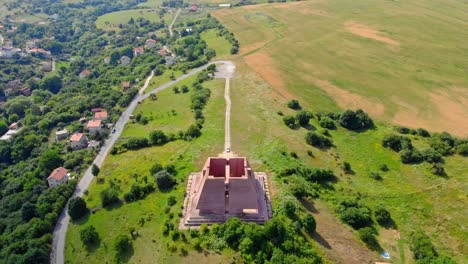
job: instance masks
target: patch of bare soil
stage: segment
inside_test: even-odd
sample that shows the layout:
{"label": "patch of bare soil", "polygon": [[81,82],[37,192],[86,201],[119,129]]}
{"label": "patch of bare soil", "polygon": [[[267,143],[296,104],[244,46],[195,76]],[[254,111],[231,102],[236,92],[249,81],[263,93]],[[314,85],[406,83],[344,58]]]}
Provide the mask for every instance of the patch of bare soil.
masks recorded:
{"label": "patch of bare soil", "polygon": [[377,254],[369,250],[361,243],[356,239],[358,239],[349,228],[340,222],[330,211],[326,206],[319,201],[315,201],[312,203],[305,201],[303,203],[306,207],[313,215],[316,220],[317,224],[316,234],[311,237],[320,244],[328,259],[330,259],[333,263],[346,264],[355,264],[374,263],[379,260]]}
{"label": "patch of bare soil", "polygon": [[274,66],[274,62],[271,57],[266,54],[262,52],[257,52],[255,53],[244,57],[244,60],[248,66],[254,70],[257,73],[275,89],[283,98],[288,100],[294,98],[287,90],[285,85],[281,77],[281,73]]}
{"label": "patch of bare soil", "polygon": [[383,33],[377,30],[365,25],[357,23],[353,21],[349,21],[344,24],[346,29],[352,33],[359,36],[379,41],[390,45],[399,46],[400,44],[399,42],[388,37]]}
{"label": "patch of bare soil", "polygon": [[343,109],[362,109],[372,115],[370,116],[378,117],[383,116],[385,108],[381,103],[371,100],[370,99],[343,89],[334,85],[327,81],[315,79],[316,80],[312,80],[315,84],[323,90],[331,97],[335,100],[339,107]]}
{"label": "patch of bare soil", "polygon": [[434,114],[429,117],[421,116],[420,111],[415,107],[396,99],[393,100],[399,104],[399,111],[394,116],[392,121],[395,123],[413,128],[423,127],[433,131],[446,131],[458,136],[464,137],[468,135],[468,89],[464,88],[453,88],[448,91],[444,91],[432,92],[428,94],[431,103],[434,105],[435,109]]}

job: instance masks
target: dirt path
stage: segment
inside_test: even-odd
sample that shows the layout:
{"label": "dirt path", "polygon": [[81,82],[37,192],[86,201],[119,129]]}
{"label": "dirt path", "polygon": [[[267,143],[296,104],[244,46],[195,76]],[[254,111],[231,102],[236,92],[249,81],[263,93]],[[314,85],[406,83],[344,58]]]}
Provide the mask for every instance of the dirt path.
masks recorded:
{"label": "dirt path", "polygon": [[308,202],[303,203],[308,210],[312,213],[317,222],[317,232],[313,237],[315,241],[321,245],[322,250],[326,253],[326,257],[334,263],[347,264],[355,264],[374,263],[379,260],[377,254],[369,250],[356,239],[355,235],[348,227],[341,223],[323,203],[316,200],[313,204]]}
{"label": "dirt path", "polygon": [[181,11],[181,9],[179,8],[172,21],[168,28],[169,30],[170,37],[174,36],[173,35],[173,29],[172,29],[175,22],[179,15]]}

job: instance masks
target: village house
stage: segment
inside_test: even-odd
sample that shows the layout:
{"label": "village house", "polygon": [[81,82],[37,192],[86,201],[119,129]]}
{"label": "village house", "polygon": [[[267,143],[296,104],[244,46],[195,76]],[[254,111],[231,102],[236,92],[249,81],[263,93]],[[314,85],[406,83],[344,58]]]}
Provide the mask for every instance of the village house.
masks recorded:
{"label": "village house", "polygon": [[166,48],[162,48],[159,52],[160,55],[164,57],[167,56],[168,52]]}
{"label": "village house", "polygon": [[70,173],[68,173],[68,170],[63,167],[61,167],[54,169],[54,170],[47,179],[48,183],[50,188],[67,183],[70,177]]}
{"label": "village house", "polygon": [[101,124],[101,120],[89,120],[87,124],[87,128],[89,131],[90,135],[94,135],[99,134],[102,132]]}
{"label": "village house", "polygon": [[131,61],[131,59],[127,56],[122,56],[120,59],[120,64],[123,65],[129,65]]}
{"label": "village house", "polygon": [[83,79],[84,78],[88,77],[91,73],[88,69],[83,70],[79,75],[79,78]]}
{"label": "village house", "polygon": [[103,111],[102,108],[98,107],[94,108],[92,108],[91,111],[93,113],[95,113]]}
{"label": "village house", "polygon": [[10,81],[6,84],[4,92],[6,97],[14,96],[15,95],[19,94],[20,90],[24,87],[23,86],[20,80],[21,79],[16,79],[11,81]]}
{"label": "village house", "polygon": [[134,56],[137,57],[143,54],[144,54],[144,48],[142,47],[136,47],[138,48],[134,48]]}
{"label": "village house", "polygon": [[46,50],[42,48],[38,48],[37,47],[27,50],[27,53],[37,56],[38,55],[42,55],[47,57],[51,55],[50,51],[46,51]]}
{"label": "village house", "polygon": [[64,129],[56,131],[56,141],[58,141],[68,138],[69,134],[68,130],[65,127]]}
{"label": "village house", "polygon": [[176,58],[175,58],[171,56],[166,56],[165,59],[166,64],[169,68],[170,67],[176,64]]}
{"label": "village house", "polygon": [[96,112],[94,115],[94,119],[96,120],[107,121],[108,115],[106,111],[102,111],[100,112]]}
{"label": "village house", "polygon": [[192,4],[190,10],[192,12],[196,12],[198,10],[199,6],[200,5],[194,4]]}
{"label": "village house", "polygon": [[13,122],[15,123],[10,124],[8,128],[11,130],[17,130],[18,128],[19,127],[17,122]]}
{"label": "village house", "polygon": [[147,41],[146,39],[145,45],[146,43],[146,47],[150,48],[154,48],[156,45],[157,41],[153,39],[148,39]]}
{"label": "village house", "polygon": [[131,88],[131,83],[128,81],[126,81],[122,83],[123,91],[124,92]]}
{"label": "village house", "polygon": [[91,140],[90,142],[89,140],[88,147],[89,148],[98,149],[100,145],[100,142],[95,140]]}
{"label": "village house", "polygon": [[76,150],[86,148],[88,144],[88,138],[82,133],[75,133],[71,136],[70,140],[70,144],[72,148]]}
{"label": "village house", "polygon": [[27,96],[31,96],[32,92],[30,88],[26,87],[22,87],[24,88],[20,89],[19,93],[20,91],[20,95],[21,94],[27,97]]}

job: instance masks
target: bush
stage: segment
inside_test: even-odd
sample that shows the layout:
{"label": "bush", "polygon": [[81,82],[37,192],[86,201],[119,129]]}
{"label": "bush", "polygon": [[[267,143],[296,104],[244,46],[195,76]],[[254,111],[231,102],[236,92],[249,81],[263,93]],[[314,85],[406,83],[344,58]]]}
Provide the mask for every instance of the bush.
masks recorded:
{"label": "bush", "polygon": [[114,249],[117,251],[118,254],[124,254],[128,252],[132,249],[132,242],[130,238],[127,235],[121,234],[116,238],[114,245]]}
{"label": "bush", "polygon": [[431,163],[439,163],[443,162],[443,160],[442,155],[438,152],[431,148],[429,148],[422,150],[421,153],[422,156],[425,161]]}
{"label": "bush", "polygon": [[426,137],[430,137],[430,133],[426,130],[422,128],[418,128],[416,131],[419,136]]}
{"label": "bush", "polygon": [[72,220],[76,220],[82,217],[88,213],[88,209],[85,200],[80,197],[75,197],[71,199],[70,200],[68,207],[68,211],[67,211],[70,216]]}
{"label": "bush", "polygon": [[100,193],[101,203],[103,207],[105,207],[113,204],[119,201],[118,194],[117,190],[113,188],[108,188]]}
{"label": "bush", "polygon": [[134,150],[146,147],[149,145],[149,142],[147,138],[140,138],[132,137],[128,139],[121,145],[125,148],[130,150]]}
{"label": "bush", "polygon": [[384,208],[379,206],[375,209],[374,214],[376,220],[379,224],[380,225],[384,227],[389,227],[393,226],[393,221],[389,212]]}
{"label": "bush", "polygon": [[157,184],[159,189],[162,190],[168,190],[172,188],[176,183],[176,182],[170,174],[165,170],[162,170],[160,171],[154,175],[156,183]]}
{"label": "bush", "polygon": [[438,256],[438,255],[429,237],[422,231],[418,231],[411,234],[410,235],[410,248],[414,255],[414,259],[418,260],[423,259],[430,259]]}
{"label": "bush", "polygon": [[143,199],[149,194],[155,190],[155,189],[154,185],[150,183],[151,184],[144,185],[142,186],[137,183],[134,183],[131,187],[130,191],[128,193],[124,194],[124,200],[127,202],[131,202]]}
{"label": "bush", "polygon": [[88,248],[98,243],[99,241],[99,235],[96,230],[94,226],[90,225],[89,225],[80,230],[80,236],[82,243],[88,247]]}
{"label": "bush", "polygon": [[300,105],[299,101],[295,99],[288,101],[287,106],[292,109],[297,110],[299,110],[303,108]]}
{"label": "bush", "polygon": [[153,175],[154,175],[160,171],[163,170],[163,166],[160,163],[156,162],[150,169],[150,174]]}
{"label": "bush", "polygon": [[172,195],[168,197],[168,201],[167,202],[168,206],[172,206],[176,204],[177,201],[175,196]]}
{"label": "bush", "polygon": [[381,248],[375,236],[375,232],[372,228],[368,227],[365,227],[358,230],[358,234],[360,238],[371,250],[379,251],[382,249]]}
{"label": "bush", "polygon": [[342,166],[343,171],[346,173],[352,173],[352,171],[351,164],[348,162],[344,162]]}
{"label": "bush", "polygon": [[456,149],[458,154],[465,157],[468,156],[468,143],[464,143],[459,145],[458,145]]}
{"label": "bush", "polygon": [[444,156],[453,154],[453,148],[455,145],[455,139],[449,134],[445,132],[442,133],[433,135],[433,136],[430,142],[430,146],[435,150]]}
{"label": "bush", "polygon": [[417,131],[413,129],[407,128],[408,127],[397,126],[395,129],[398,133],[403,134],[417,134]]}
{"label": "bush", "polygon": [[421,153],[417,150],[415,149],[405,149],[400,152],[400,158],[403,163],[407,164],[414,163],[418,163],[422,161],[423,161],[423,157]]}
{"label": "bush", "polygon": [[381,171],[385,172],[389,171],[389,169],[387,165],[385,164],[381,164],[383,165],[379,165],[381,166],[379,167]]}
{"label": "bush", "polygon": [[444,164],[438,163],[435,164],[434,163],[431,169],[431,172],[435,175],[442,176],[446,176],[446,173],[444,168],[443,165]]}
{"label": "bush", "polygon": [[397,152],[401,151],[403,149],[412,149],[413,147],[409,138],[401,136],[390,134],[391,135],[386,135],[383,139],[382,144],[384,147],[389,148]]}
{"label": "bush", "polygon": [[315,132],[309,131],[306,135],[306,142],[309,144],[318,148],[328,148],[332,146],[332,140],[324,136],[320,135]]}
{"label": "bush", "polygon": [[299,124],[300,125],[304,127],[310,124],[309,123],[309,122],[312,117],[312,114],[309,112],[304,110],[300,110],[302,111],[297,112],[296,117],[296,119]]}
{"label": "bush", "polygon": [[379,181],[383,179],[379,173],[375,172],[370,172],[370,178],[375,179],[373,180],[377,180]]}
{"label": "bush", "polygon": [[151,144],[152,145],[162,145],[168,142],[168,140],[167,136],[164,134],[165,133],[159,130],[157,130],[155,131],[150,132],[149,137],[149,141]]}
{"label": "bush", "polygon": [[302,226],[303,226],[307,233],[311,234],[315,233],[316,227],[316,222],[314,218],[311,214],[307,214],[302,221]]}
{"label": "bush", "polygon": [[334,121],[330,118],[326,116],[320,119],[319,124],[322,127],[328,129],[336,129],[336,126]]}
{"label": "bush", "polygon": [[296,128],[298,126],[296,118],[293,116],[285,116],[284,118],[283,116],[283,121],[285,125],[292,129]]}
{"label": "bush", "polygon": [[341,126],[350,130],[362,130],[372,128],[374,124],[373,123],[372,119],[362,110],[360,109],[356,111],[348,110],[347,110],[340,115],[339,122]]}
{"label": "bush", "polygon": [[201,132],[199,127],[195,125],[191,125],[187,130],[185,134],[186,138],[191,139],[196,138],[200,136],[201,136]]}

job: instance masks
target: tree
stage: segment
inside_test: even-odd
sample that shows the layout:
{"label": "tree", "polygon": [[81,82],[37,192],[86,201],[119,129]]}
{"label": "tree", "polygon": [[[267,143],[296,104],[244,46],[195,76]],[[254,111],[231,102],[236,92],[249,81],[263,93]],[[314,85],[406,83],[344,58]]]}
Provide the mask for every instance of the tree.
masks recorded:
{"label": "tree", "polygon": [[150,174],[153,175],[154,175],[160,171],[163,170],[163,166],[160,163],[156,162],[150,169]]}
{"label": "tree", "polygon": [[6,121],[1,120],[3,121],[0,121],[0,135],[1,135],[5,134],[8,130],[8,125],[4,122]]}
{"label": "tree", "polygon": [[304,110],[300,110],[302,111],[297,112],[296,116],[297,122],[298,120],[299,125],[303,126],[303,127],[308,125],[311,118],[312,118],[312,114],[309,112]]}
{"label": "tree", "polygon": [[353,130],[359,130],[368,129],[372,127],[373,127],[373,122],[371,118],[362,110],[360,109],[356,111],[348,110],[347,110],[340,115],[339,120],[340,125],[348,129]]}
{"label": "tree", "polygon": [[296,118],[293,116],[285,116],[284,118],[283,116],[283,121],[289,128],[293,129],[297,127],[297,125]]}
{"label": "tree", "polygon": [[130,239],[127,235],[121,234],[116,238],[114,245],[114,249],[119,253],[125,253],[129,251],[132,247],[132,243]]}
{"label": "tree", "polygon": [[93,245],[97,244],[99,241],[99,235],[93,225],[89,225],[80,230],[80,237],[83,244],[87,246],[87,248],[91,247]]}
{"label": "tree", "polygon": [[375,218],[376,220],[379,224],[380,225],[384,227],[390,227],[394,224],[390,214],[386,209],[380,206],[376,208],[374,212]]}
{"label": "tree", "polygon": [[389,148],[397,152],[401,151],[403,149],[412,149],[413,147],[409,138],[402,136],[390,134],[385,136],[384,137],[382,141],[382,145],[387,148]]}
{"label": "tree", "polygon": [[303,109],[302,108],[298,100],[294,99],[293,99],[289,101],[288,100],[287,106],[292,109],[297,110]]}
{"label": "tree", "polygon": [[349,207],[345,209],[340,213],[340,215],[341,219],[346,223],[353,227],[353,228],[358,229],[367,226],[372,223],[372,221],[369,212],[366,208]]}
{"label": "tree", "polygon": [[56,75],[48,75],[45,77],[40,81],[39,88],[43,90],[48,90],[53,93],[55,94],[59,92],[63,85],[61,78]]}
{"label": "tree", "polygon": [[189,92],[189,89],[187,85],[182,85],[181,88],[182,93],[186,93]]}
{"label": "tree", "polygon": [[118,194],[117,190],[113,188],[108,188],[100,193],[101,201],[102,206],[105,207],[115,203],[119,201]]}
{"label": "tree", "polygon": [[161,170],[154,175],[155,179],[157,185],[160,190],[168,190],[172,188],[176,183],[176,182],[170,174],[165,170]]}
{"label": "tree", "polygon": [[164,132],[160,130],[155,130],[157,131],[152,131],[149,136],[150,144],[155,145],[162,145],[166,143],[167,143],[168,139]]}
{"label": "tree", "polygon": [[119,61],[121,57],[120,53],[118,51],[114,50],[110,55],[110,63],[113,65],[117,64]]}
{"label": "tree", "polygon": [[36,216],[36,206],[28,201],[24,203],[21,209],[21,213],[23,221],[27,222],[35,216]]}
{"label": "tree", "polygon": [[315,233],[316,227],[316,222],[314,218],[311,214],[307,214],[303,219],[302,221],[302,225],[306,231],[307,233],[311,234]]}
{"label": "tree", "polygon": [[48,149],[42,153],[39,163],[40,168],[47,172],[48,173],[55,169],[55,168],[60,167],[63,163],[64,161],[56,150],[52,149]]}
{"label": "tree", "polygon": [[100,168],[95,164],[93,164],[92,167],[91,171],[93,176],[96,176],[94,177],[98,176],[99,172],[100,174]]}
{"label": "tree", "polygon": [[175,86],[174,85],[173,89],[172,89],[175,94],[176,94],[180,93],[179,87]]}
{"label": "tree", "polygon": [[45,48],[50,51],[53,55],[56,55],[61,53],[63,49],[63,44],[59,43],[61,42],[53,41],[49,41],[51,42],[48,42]]}
{"label": "tree", "polygon": [[318,148],[328,148],[332,146],[333,145],[332,140],[324,136],[320,135],[315,132],[311,131],[309,131],[306,135],[306,142],[309,144]]}
{"label": "tree", "polygon": [[423,161],[423,157],[422,155],[418,150],[414,149],[403,149],[400,153],[400,158],[402,162],[406,164],[413,163],[419,163]]}
{"label": "tree", "polygon": [[196,138],[200,136],[201,134],[200,128],[199,127],[195,125],[191,125],[187,130],[185,134],[188,138]]}
{"label": "tree", "polygon": [[81,218],[82,217],[87,214],[88,210],[86,203],[81,197],[75,197],[71,199],[70,200],[68,208],[68,211],[67,211],[70,216],[72,220],[76,220]]}
{"label": "tree", "polygon": [[437,257],[438,255],[429,237],[422,231],[417,231],[410,234],[410,248],[414,255],[414,259],[418,260],[423,259],[429,259]]}
{"label": "tree", "polygon": [[322,127],[328,129],[336,129],[336,126],[334,121],[330,118],[326,116],[320,119],[319,124]]}
{"label": "tree", "polygon": [[361,240],[371,249],[376,251],[380,251],[382,249],[381,248],[375,236],[375,232],[372,228],[368,227],[365,227],[358,230],[358,234]]}

